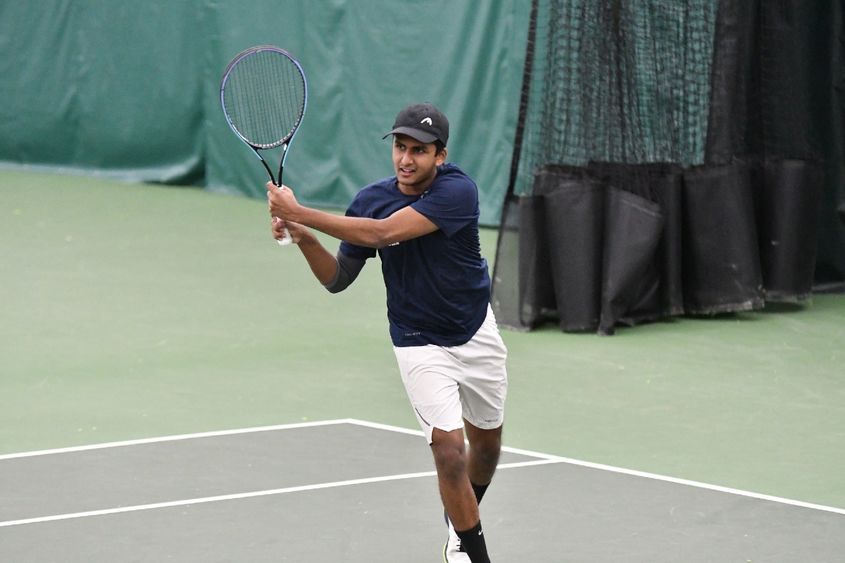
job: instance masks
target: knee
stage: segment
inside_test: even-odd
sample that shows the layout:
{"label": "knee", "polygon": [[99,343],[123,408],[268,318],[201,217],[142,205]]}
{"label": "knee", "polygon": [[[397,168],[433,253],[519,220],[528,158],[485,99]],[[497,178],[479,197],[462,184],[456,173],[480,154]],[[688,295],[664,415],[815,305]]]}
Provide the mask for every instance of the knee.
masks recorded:
{"label": "knee", "polygon": [[478,448],[474,448],[473,453],[477,455],[478,461],[482,463],[485,466],[497,466],[501,449],[502,448],[487,444],[486,444]]}
{"label": "knee", "polygon": [[443,478],[450,480],[455,480],[464,478],[466,471],[466,454],[463,441],[457,442],[453,440],[435,440],[432,444],[432,450],[436,467],[439,475]]}
{"label": "knee", "polygon": [[482,439],[470,443],[470,447],[472,451],[472,455],[485,465],[496,465],[499,459],[501,451],[501,440],[500,436],[494,435],[486,436]]}

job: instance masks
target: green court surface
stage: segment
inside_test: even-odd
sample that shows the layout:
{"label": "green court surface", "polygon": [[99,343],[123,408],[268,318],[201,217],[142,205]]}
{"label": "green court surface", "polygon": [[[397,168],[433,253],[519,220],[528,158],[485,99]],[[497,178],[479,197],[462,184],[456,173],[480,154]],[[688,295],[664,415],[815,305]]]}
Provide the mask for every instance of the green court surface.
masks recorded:
{"label": "green court surface", "polygon": [[[158,436],[343,418],[416,428],[395,367],[387,330],[383,287],[377,262],[368,265],[355,285],[344,293],[331,296],[313,279],[296,248],[281,248],[271,240],[265,202],[185,188],[123,184],[108,179],[5,171],[0,180],[0,454]],[[713,318],[686,318],[619,330],[614,337],[560,333],[554,326],[528,333],[502,331],[509,350],[510,391],[504,440],[508,446],[845,509],[845,295],[816,295],[810,304]],[[488,259],[495,253],[496,230],[485,230],[482,243]]]}

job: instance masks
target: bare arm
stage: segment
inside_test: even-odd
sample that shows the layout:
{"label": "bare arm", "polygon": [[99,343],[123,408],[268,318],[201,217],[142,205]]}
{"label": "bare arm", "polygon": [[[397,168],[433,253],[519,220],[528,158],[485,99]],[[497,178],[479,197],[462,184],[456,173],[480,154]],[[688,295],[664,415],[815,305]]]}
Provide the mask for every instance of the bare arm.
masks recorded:
{"label": "bare arm", "polygon": [[336,278],[338,267],[337,260],[320,242],[313,233],[301,225],[291,222],[286,222],[274,216],[272,222],[273,235],[277,240],[281,238],[283,230],[287,227],[294,242],[299,248],[314,275],[321,284],[326,285]]}
{"label": "bare arm", "polygon": [[380,248],[396,242],[400,242],[428,234],[437,230],[437,226],[426,217],[410,207],[406,207],[383,219],[376,219],[335,215],[300,205],[289,188],[284,187],[280,190],[268,182],[268,200],[271,214],[291,222],[311,227],[336,238],[361,246]]}

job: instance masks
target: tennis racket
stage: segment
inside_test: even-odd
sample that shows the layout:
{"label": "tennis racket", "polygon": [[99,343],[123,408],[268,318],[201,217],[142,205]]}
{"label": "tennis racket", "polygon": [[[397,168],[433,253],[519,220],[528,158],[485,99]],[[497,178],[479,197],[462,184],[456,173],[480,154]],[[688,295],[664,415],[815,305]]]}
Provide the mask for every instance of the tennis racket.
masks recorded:
{"label": "tennis racket", "polygon": [[[289,52],[274,46],[265,45],[250,48],[236,55],[226,68],[220,86],[221,105],[228,124],[232,130],[259,158],[274,185],[281,188],[283,171],[288,148],[299,127],[307,107],[307,85],[304,72],[299,62]],[[282,146],[282,152],[276,177],[260,152]],[[286,228],[283,238],[278,241],[281,246],[293,242]]]}

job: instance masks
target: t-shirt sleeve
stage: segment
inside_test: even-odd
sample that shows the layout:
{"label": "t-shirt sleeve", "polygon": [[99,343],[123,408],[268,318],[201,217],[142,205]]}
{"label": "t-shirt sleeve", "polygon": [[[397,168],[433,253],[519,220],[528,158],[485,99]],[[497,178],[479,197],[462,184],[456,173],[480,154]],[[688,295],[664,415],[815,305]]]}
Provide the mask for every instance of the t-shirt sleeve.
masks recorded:
{"label": "t-shirt sleeve", "polygon": [[449,237],[453,235],[465,226],[478,218],[479,211],[477,186],[466,176],[456,176],[455,178],[445,177],[424,197],[411,205],[414,209],[425,216]]}

